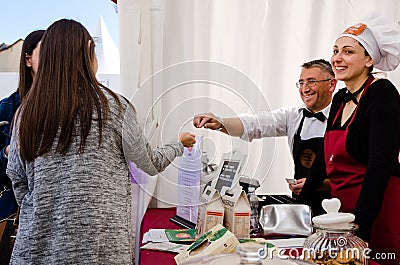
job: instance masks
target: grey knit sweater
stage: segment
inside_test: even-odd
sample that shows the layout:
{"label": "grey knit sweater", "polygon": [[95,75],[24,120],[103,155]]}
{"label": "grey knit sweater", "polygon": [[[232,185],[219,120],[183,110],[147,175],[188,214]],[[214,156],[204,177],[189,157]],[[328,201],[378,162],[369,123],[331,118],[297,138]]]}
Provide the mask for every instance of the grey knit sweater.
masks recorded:
{"label": "grey knit sweater", "polygon": [[131,187],[127,161],[131,161],[148,174],[154,175],[165,169],[176,156],[182,155],[183,145],[178,141],[153,150],[149,145],[136,118],[135,110],[124,98],[120,97],[123,107],[121,114],[114,99],[109,95],[110,117],[103,130],[102,145],[98,147],[98,137],[99,133],[97,123],[93,121],[84,152],[77,155],[79,144],[79,135],[75,138],[69,151],[64,155],[57,154],[53,151],[30,162],[23,161],[19,155],[18,138],[18,121],[14,127],[7,171],[12,181],[17,201],[21,208],[19,228],[10,264],[131,264],[134,256],[131,228]]}

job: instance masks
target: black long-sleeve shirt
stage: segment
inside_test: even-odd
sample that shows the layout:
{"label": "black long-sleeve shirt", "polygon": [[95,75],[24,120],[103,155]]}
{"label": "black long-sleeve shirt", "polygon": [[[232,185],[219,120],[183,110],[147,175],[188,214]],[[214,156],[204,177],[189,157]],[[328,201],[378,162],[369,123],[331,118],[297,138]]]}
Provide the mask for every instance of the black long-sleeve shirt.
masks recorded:
{"label": "black long-sleeve shirt", "polygon": [[[361,191],[354,212],[356,217],[355,221],[360,227],[355,233],[366,241],[369,241],[370,233],[373,222],[380,211],[386,187],[391,176],[395,176],[400,177],[400,165],[398,159],[400,147],[400,98],[399,93],[392,83],[388,80],[384,79],[379,79],[370,85],[368,89],[361,99],[358,108],[354,121],[349,125],[346,141],[346,148],[350,156],[359,162],[367,166]],[[333,120],[340,108],[346,90],[345,88],[338,91],[334,96],[328,120],[327,131],[338,130],[344,130],[346,126],[340,127],[340,115],[337,123],[333,124]],[[322,184],[323,177],[316,173],[311,173],[304,186],[303,191],[300,197],[303,201],[307,202],[311,195],[307,194],[307,190],[314,189]],[[326,166],[324,160],[317,163],[313,163],[317,166],[312,172],[320,172],[320,167]]]}

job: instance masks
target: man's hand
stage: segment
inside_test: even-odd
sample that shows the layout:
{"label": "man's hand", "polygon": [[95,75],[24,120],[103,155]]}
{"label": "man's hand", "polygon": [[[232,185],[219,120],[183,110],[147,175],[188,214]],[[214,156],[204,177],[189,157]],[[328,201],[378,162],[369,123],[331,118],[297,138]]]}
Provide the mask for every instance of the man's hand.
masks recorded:
{"label": "man's hand", "polygon": [[298,179],[296,182],[296,184],[289,184],[289,188],[295,195],[299,195],[303,187],[306,180],[306,178],[301,178],[303,179]]}
{"label": "man's hand", "polygon": [[222,128],[222,121],[217,118],[217,116],[212,113],[203,113],[205,114],[201,114],[194,116],[193,121],[193,125],[197,128],[202,128],[202,127],[214,130],[218,130]]}

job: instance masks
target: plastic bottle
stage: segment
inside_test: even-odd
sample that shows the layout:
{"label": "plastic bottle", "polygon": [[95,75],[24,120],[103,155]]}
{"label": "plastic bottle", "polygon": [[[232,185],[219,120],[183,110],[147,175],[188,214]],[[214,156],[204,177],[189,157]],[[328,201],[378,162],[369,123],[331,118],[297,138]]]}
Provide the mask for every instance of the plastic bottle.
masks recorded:
{"label": "plastic bottle", "polygon": [[248,189],[248,194],[247,194],[250,206],[250,235],[255,235],[259,233],[259,223],[258,212],[259,200],[256,194],[255,193],[255,187],[250,186]]}

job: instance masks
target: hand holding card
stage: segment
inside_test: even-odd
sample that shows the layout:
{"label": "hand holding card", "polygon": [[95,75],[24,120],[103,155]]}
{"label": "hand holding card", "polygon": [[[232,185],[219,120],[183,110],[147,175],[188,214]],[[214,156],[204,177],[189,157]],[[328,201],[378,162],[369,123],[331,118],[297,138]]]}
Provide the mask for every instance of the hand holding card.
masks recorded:
{"label": "hand holding card", "polygon": [[294,186],[297,182],[296,179],[292,179],[286,178],[286,180],[288,184],[293,184]]}

